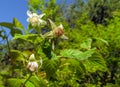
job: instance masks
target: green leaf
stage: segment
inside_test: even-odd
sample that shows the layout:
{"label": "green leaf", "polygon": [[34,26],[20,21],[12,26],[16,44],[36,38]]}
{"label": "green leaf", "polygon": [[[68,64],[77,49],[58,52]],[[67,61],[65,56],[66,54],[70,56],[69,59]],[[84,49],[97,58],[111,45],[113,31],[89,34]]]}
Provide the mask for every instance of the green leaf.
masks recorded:
{"label": "green leaf", "polygon": [[43,38],[36,34],[29,34],[25,35],[17,35],[12,39],[21,39],[32,43],[35,44],[41,43],[43,40]]}
{"label": "green leaf", "polygon": [[3,76],[9,76],[10,74],[10,70],[8,68],[4,68],[6,69],[2,69],[0,72],[0,75]]}
{"label": "green leaf", "polygon": [[[14,78],[11,78],[7,79],[7,81],[8,87],[21,87],[23,83],[24,83],[26,79],[22,79]],[[36,87],[34,84],[29,81],[27,81],[27,84],[26,82],[25,87]]]}
{"label": "green leaf", "polygon": [[4,22],[0,22],[0,26],[3,26],[7,28],[12,29],[13,28],[13,24],[12,23]]}
{"label": "green leaf", "polygon": [[22,31],[18,29],[16,29],[15,27],[11,29],[11,35],[14,36],[17,34],[22,34]]}
{"label": "green leaf", "polygon": [[91,47],[92,40],[93,39],[89,38],[79,46],[82,46],[80,47],[86,49],[90,49]]}
{"label": "green leaf", "polygon": [[[39,9],[38,8],[40,4],[41,0],[29,0],[28,2],[28,6],[30,5],[35,9]],[[29,7],[29,8],[30,8],[31,7]],[[32,8],[32,10],[33,10],[33,9]],[[35,10],[35,11],[36,11],[37,10]]]}
{"label": "green leaf", "polygon": [[24,85],[27,87],[38,87],[36,86],[32,83],[30,81],[26,81],[28,82]]}
{"label": "green leaf", "polygon": [[20,87],[22,83],[23,82],[19,79],[15,78],[9,78],[11,79],[7,79],[7,83],[8,87]]}
{"label": "green leaf", "polygon": [[58,59],[57,55],[53,52],[51,52],[52,56],[53,61],[54,60],[58,60]]}
{"label": "green leaf", "polygon": [[[34,87],[46,87],[46,85],[43,79],[39,78],[38,80],[35,76],[33,76],[28,80],[36,86]],[[31,87],[31,86],[30,85],[30,87]]]}
{"label": "green leaf", "polygon": [[27,32],[23,26],[18,20],[19,19],[15,18],[13,20],[13,24],[15,29],[22,30],[22,31]]}
{"label": "green leaf", "polygon": [[107,45],[109,45],[109,43],[105,40],[101,38],[95,38],[95,39],[100,41],[106,44]]}
{"label": "green leaf", "polygon": [[14,36],[16,34],[22,34],[21,30],[15,28],[15,26],[11,23],[5,22],[1,22],[0,25],[1,26],[5,27],[11,30],[11,35]]}
{"label": "green leaf", "polygon": [[79,57],[80,55],[79,60],[85,60],[92,56],[93,54],[94,53],[95,53],[96,48],[93,48],[89,50],[84,52],[79,55]]}
{"label": "green leaf", "polygon": [[24,50],[23,52],[22,50],[22,55],[26,58],[28,58],[32,53],[32,52],[28,50]]}
{"label": "green leaf", "polygon": [[[3,77],[0,75],[0,87],[4,87],[4,81],[3,81]],[[1,70],[2,71],[2,70]],[[0,73],[1,74],[1,73]]]}
{"label": "green leaf", "polygon": [[60,54],[61,54],[62,57],[73,58],[75,58],[79,60],[85,60],[92,56],[92,55],[95,51],[95,48],[89,50],[88,51],[82,52],[76,49],[68,49],[62,50]]}
{"label": "green leaf", "polygon": [[17,61],[24,61],[25,60],[24,57],[20,51],[16,50],[11,50],[10,53],[10,55],[12,62]]}
{"label": "green leaf", "polygon": [[[70,70],[74,73],[74,72],[77,73],[81,73],[82,74],[86,72],[86,70],[83,64],[81,64],[83,63],[75,59],[67,59],[63,62],[65,63],[62,63],[63,66],[66,65],[68,65]],[[65,67],[63,67],[63,68],[64,68]]]}
{"label": "green leaf", "polygon": [[[96,72],[98,70],[102,71],[106,71],[107,70],[106,65],[104,60],[100,55],[96,54],[95,53],[95,48],[89,50],[88,51],[82,52],[78,50],[74,49],[68,49],[61,51],[61,54],[63,58],[65,57],[66,58],[67,57],[69,59],[74,59],[81,60],[79,61],[73,60],[73,63],[72,61],[68,61],[68,65],[69,63],[73,68],[74,66],[74,69],[78,70],[80,73],[82,70],[86,71],[87,70],[89,72]],[[78,65],[81,66],[83,67],[77,67]],[[78,62],[81,62],[81,65],[79,65],[80,63]],[[80,61],[82,60],[84,60],[84,61]]]}
{"label": "green leaf", "polygon": [[107,69],[105,61],[99,54],[94,54],[92,57],[88,58],[88,60],[83,61],[84,66],[85,66],[89,73],[90,72],[96,72],[97,70],[102,71],[107,71]]}
{"label": "green leaf", "polygon": [[54,75],[57,70],[59,66],[59,59],[57,58],[52,58],[50,59],[46,58],[43,62],[43,66],[47,75],[48,78],[52,76],[54,76]]}
{"label": "green leaf", "polygon": [[4,85],[0,84],[0,87],[4,87]]}
{"label": "green leaf", "polygon": [[62,57],[72,58],[76,58],[79,57],[79,56],[82,52],[76,49],[64,49],[66,50],[62,50],[60,53]]}
{"label": "green leaf", "polygon": [[16,19],[18,18],[14,18],[13,20],[13,24],[14,26],[19,28],[24,29],[23,25]]}

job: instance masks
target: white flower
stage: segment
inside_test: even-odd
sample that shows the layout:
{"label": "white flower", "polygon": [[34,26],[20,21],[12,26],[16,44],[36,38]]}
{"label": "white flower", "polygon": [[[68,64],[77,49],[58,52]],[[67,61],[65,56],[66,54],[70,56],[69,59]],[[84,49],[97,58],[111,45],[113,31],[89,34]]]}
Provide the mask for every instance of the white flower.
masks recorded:
{"label": "white flower", "polygon": [[37,71],[38,67],[38,63],[34,61],[35,62],[29,62],[27,66],[28,69],[32,72]]}
{"label": "white flower", "polygon": [[33,13],[29,11],[27,11],[27,16],[28,14],[29,18],[27,18],[27,21],[34,27],[38,26],[42,26],[46,24],[46,21],[42,20],[42,17],[46,14],[41,14],[39,15],[35,13]]}

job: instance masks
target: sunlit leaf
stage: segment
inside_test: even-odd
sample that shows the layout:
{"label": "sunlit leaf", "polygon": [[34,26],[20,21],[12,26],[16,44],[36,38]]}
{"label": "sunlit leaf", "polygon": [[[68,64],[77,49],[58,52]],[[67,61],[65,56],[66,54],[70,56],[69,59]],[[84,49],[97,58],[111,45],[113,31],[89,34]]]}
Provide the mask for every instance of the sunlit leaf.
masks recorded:
{"label": "sunlit leaf", "polygon": [[14,18],[13,20],[13,24],[14,26],[19,28],[24,29],[23,25],[19,22],[17,18]]}
{"label": "sunlit leaf", "polygon": [[28,3],[28,5],[31,5],[34,9],[38,9],[39,5],[41,1],[42,0],[29,0]]}
{"label": "sunlit leaf", "polygon": [[11,35],[14,36],[16,35],[14,34],[22,34],[22,31],[18,29],[14,28],[12,28],[11,31]]}
{"label": "sunlit leaf", "polygon": [[0,22],[0,26],[3,26],[7,28],[12,29],[13,28],[13,24],[12,23],[4,22]]}
{"label": "sunlit leaf", "polygon": [[4,87],[4,85],[2,84],[0,84],[0,87]]}
{"label": "sunlit leaf", "polygon": [[23,82],[19,79],[15,78],[11,78],[7,80],[7,85],[10,87],[20,87],[22,83]]}
{"label": "sunlit leaf", "polygon": [[106,44],[107,45],[109,45],[109,43],[105,40],[101,38],[95,38],[95,39],[100,41]]}
{"label": "sunlit leaf", "polygon": [[62,65],[61,63],[62,68],[66,68],[64,67],[67,66],[69,67],[67,68],[71,70],[71,72],[75,73],[73,72],[77,73],[81,73],[82,74],[86,72],[86,70],[83,64],[81,64],[83,63],[75,59],[64,59],[66,60],[62,61]]}
{"label": "sunlit leaf", "polygon": [[89,50],[88,51],[82,52],[76,49],[68,49],[62,50],[60,54],[61,54],[62,57],[73,58],[80,60],[85,60],[92,56],[92,55],[95,51],[95,48]]}
{"label": "sunlit leaf", "polygon": [[22,34],[22,31],[18,29],[16,29],[14,25],[11,23],[5,22],[1,22],[0,25],[1,26],[5,27],[9,29],[10,29],[11,35],[14,36],[16,34]]}
{"label": "sunlit leaf", "polygon": [[[9,78],[7,81],[7,83],[8,87],[19,87],[23,86],[23,82],[24,83],[26,79],[22,79],[14,78]],[[25,85],[25,87],[36,87],[34,84],[29,81],[27,81]]]}
{"label": "sunlit leaf", "polygon": [[87,59],[89,60],[83,61],[83,63],[88,71],[89,72],[96,72],[97,70],[102,71],[107,71],[107,69],[105,61],[100,55],[96,54],[95,54],[91,57]]}
{"label": "sunlit leaf", "polygon": [[80,48],[89,49],[91,48],[92,39],[88,38],[87,40],[86,38],[86,42],[85,40],[80,46],[82,47]]}
{"label": "sunlit leaf", "polygon": [[34,87],[46,87],[46,85],[44,81],[42,80],[44,79],[38,78],[38,79],[34,76],[33,76],[28,80],[36,86]]}
{"label": "sunlit leaf", "polygon": [[27,87],[36,87],[34,84],[29,81],[26,81],[28,82],[24,85]]}
{"label": "sunlit leaf", "polygon": [[43,38],[36,34],[29,34],[27,35],[17,35],[12,39],[21,39],[32,43],[37,44],[43,41]]}
{"label": "sunlit leaf", "polygon": [[22,55],[26,58],[28,58],[32,53],[32,52],[28,50],[24,50],[23,52],[22,50]]}
{"label": "sunlit leaf", "polygon": [[23,25],[19,22],[17,18],[14,18],[13,21],[14,29],[17,29],[25,32],[26,33],[27,32]]}
{"label": "sunlit leaf", "polygon": [[24,57],[20,51],[16,50],[11,50],[10,52],[10,56],[12,61],[17,61],[15,60],[20,61],[24,61],[25,60]]}
{"label": "sunlit leaf", "polygon": [[54,56],[53,55],[51,59],[45,59],[43,63],[43,66],[48,77],[50,77],[54,75],[57,70],[59,66],[59,60],[60,59],[56,58],[55,53]]}

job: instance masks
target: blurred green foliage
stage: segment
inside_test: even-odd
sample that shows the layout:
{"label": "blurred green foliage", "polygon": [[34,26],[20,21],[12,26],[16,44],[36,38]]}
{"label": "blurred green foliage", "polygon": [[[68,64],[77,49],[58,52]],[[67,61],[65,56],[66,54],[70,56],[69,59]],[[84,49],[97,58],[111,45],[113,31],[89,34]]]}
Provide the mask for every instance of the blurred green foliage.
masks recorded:
{"label": "blurred green foliage", "polygon": [[[40,13],[44,13],[47,15],[43,18],[46,20],[50,18],[57,24],[63,23],[64,29],[64,34],[70,38],[67,40],[58,39],[54,41],[56,41],[55,50],[51,52],[51,43],[47,40],[43,39],[37,32],[33,33],[32,34],[31,30],[36,31],[28,25],[29,29],[25,29],[19,21],[15,18],[13,19],[13,23],[3,22],[0,23],[1,28],[0,32],[0,36],[3,40],[7,42],[6,44],[0,44],[0,62],[1,60],[0,67],[0,87],[20,87],[28,77],[29,72],[26,68],[30,54],[34,53],[39,61],[39,57],[42,57],[43,61],[42,68],[39,68],[37,75],[33,75],[26,84],[25,87],[119,87],[120,85],[120,28],[120,4],[119,0],[98,0],[100,1],[93,0],[89,0],[85,3],[84,0],[76,0],[75,3],[69,4],[71,5],[65,4],[57,3],[57,0],[47,0],[49,1],[41,0],[28,0],[28,9],[33,12]],[[14,39],[8,41],[8,36],[5,32],[4,26],[10,29],[10,33]],[[50,28],[48,25],[42,28],[43,31]]]}

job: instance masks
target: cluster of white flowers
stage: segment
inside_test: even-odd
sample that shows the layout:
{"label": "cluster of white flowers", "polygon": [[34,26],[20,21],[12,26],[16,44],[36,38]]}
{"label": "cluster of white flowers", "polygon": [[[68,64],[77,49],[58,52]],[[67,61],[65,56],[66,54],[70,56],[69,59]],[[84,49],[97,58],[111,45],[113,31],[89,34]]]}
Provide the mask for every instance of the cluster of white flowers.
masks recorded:
{"label": "cluster of white flowers", "polygon": [[[45,38],[51,38],[49,39],[56,38],[68,39],[68,37],[64,35],[64,30],[62,29],[64,29],[62,24],[61,24],[58,26],[56,26],[54,22],[52,20],[48,19],[51,25],[52,30],[51,31],[44,34],[45,35],[40,35]],[[27,17],[27,21],[34,27],[39,27],[43,26],[47,24],[46,21],[45,21],[41,18],[46,14],[41,14],[39,15],[35,13],[30,12],[32,11],[27,11],[27,15],[30,17],[28,19]],[[29,58],[29,62],[27,66],[28,69],[32,72],[37,71],[38,67],[38,63],[36,61],[34,54],[31,54]],[[40,65],[41,63],[40,68],[42,65],[42,59],[40,59]],[[54,43],[52,46],[54,50]]]}
{"label": "cluster of white flowers", "polygon": [[[58,26],[56,26],[54,22],[52,20],[48,19],[51,25],[52,29],[53,30],[49,32],[44,35],[43,36],[43,37],[48,38],[54,38],[59,37],[63,39],[68,39],[68,37],[64,35],[64,30],[62,29],[64,29],[62,24],[61,24]],[[32,11],[27,11],[27,15],[30,17],[26,20],[34,27],[38,26],[37,27],[43,26],[47,24],[46,21],[42,20],[42,18],[45,14],[44,13],[39,15],[35,13],[30,12]]]}

